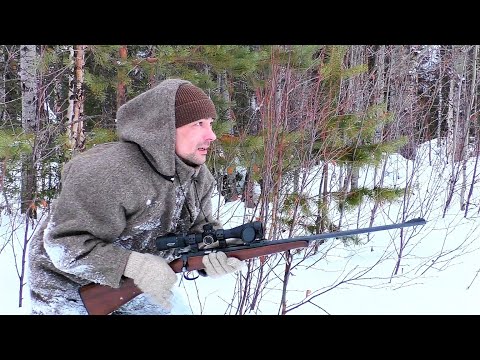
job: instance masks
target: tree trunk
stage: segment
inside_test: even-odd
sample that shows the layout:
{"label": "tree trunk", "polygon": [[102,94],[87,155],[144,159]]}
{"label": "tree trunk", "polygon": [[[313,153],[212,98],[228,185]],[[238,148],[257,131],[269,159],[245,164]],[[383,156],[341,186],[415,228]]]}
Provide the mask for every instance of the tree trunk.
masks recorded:
{"label": "tree trunk", "polygon": [[84,94],[83,86],[84,76],[84,53],[86,46],[84,45],[76,45],[74,50],[73,46],[70,50],[71,60],[73,67],[73,72],[69,78],[69,107],[67,113],[67,129],[69,141],[69,146],[72,152],[72,157],[79,152],[82,152],[85,148],[85,138],[83,118]]}
{"label": "tree trunk", "polygon": [[[386,60],[386,49],[385,45],[379,45],[374,54],[373,53],[375,62],[374,67],[374,79],[372,99],[373,106],[377,106],[388,102],[385,96],[387,92],[386,85],[386,68],[385,64]],[[378,186],[383,188],[383,184],[385,172],[386,160],[381,167],[375,165],[374,174],[374,187]],[[374,141],[377,143],[381,143],[383,139],[383,124],[377,128]],[[373,226],[374,219],[380,202],[374,202],[371,212],[370,221],[370,226]],[[384,110],[387,111],[387,107],[385,106]]]}
{"label": "tree trunk", "polygon": [[[0,45],[0,72],[1,76],[0,81],[0,128],[4,125],[6,118],[6,93],[5,89],[6,83],[7,56],[7,50],[5,45]],[[5,208],[7,213],[8,214],[12,213],[8,202],[8,198],[3,188],[6,171],[7,162],[6,159],[1,159],[0,164],[0,192],[2,193],[5,200]],[[1,211],[4,207],[1,205],[0,209]]]}
{"label": "tree trunk", "polygon": [[465,102],[466,108],[464,126],[464,138],[462,162],[462,181],[460,191],[460,202],[461,210],[465,212],[465,205],[467,201],[465,198],[467,183],[467,173],[466,175],[467,162],[470,156],[469,151],[470,125],[471,127],[471,115],[476,112],[476,100],[477,94],[476,90],[477,86],[477,69],[476,71],[478,53],[479,51],[479,46],[475,45],[472,50],[472,57],[470,62],[471,74],[468,78],[470,82],[469,86],[470,90]]}
{"label": "tree trunk", "polygon": [[[22,125],[23,131],[27,134],[34,134],[37,129],[38,122],[37,111],[38,107],[37,100],[37,88],[36,65],[37,58],[36,53],[36,45],[21,45],[20,50],[20,75],[22,98]],[[35,160],[33,155],[23,155],[22,160],[21,199],[21,212],[26,214],[32,218],[36,218],[35,212],[27,212],[34,209],[34,199],[36,190],[35,181],[35,170],[34,168]],[[34,150],[32,154],[36,154]]]}
{"label": "tree trunk", "polygon": [[7,58],[6,49],[5,45],[0,45],[0,76],[1,74],[0,81],[0,121],[1,127],[3,125],[6,117],[6,94],[5,90],[6,78],[6,67],[7,69],[6,58]]}
{"label": "tree trunk", "polygon": [[118,74],[117,79],[118,77],[117,90],[117,110],[121,106],[126,102],[126,85],[125,80],[127,76],[127,72],[125,67],[127,59],[128,51],[126,45],[121,45],[119,50],[120,62],[121,64],[118,69]]}
{"label": "tree trunk", "polygon": [[22,96],[22,127],[25,133],[34,133],[37,129],[37,110],[38,106],[37,102],[36,67],[36,45],[21,45],[20,56],[20,73]]}

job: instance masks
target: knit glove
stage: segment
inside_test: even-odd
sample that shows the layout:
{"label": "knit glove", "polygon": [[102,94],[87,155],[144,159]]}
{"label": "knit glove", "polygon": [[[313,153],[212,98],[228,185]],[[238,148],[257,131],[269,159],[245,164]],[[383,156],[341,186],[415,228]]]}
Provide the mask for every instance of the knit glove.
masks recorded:
{"label": "knit glove", "polygon": [[234,272],[240,270],[244,266],[244,262],[238,259],[233,257],[228,257],[224,252],[218,251],[216,252],[212,252],[208,254],[203,256],[202,262],[205,267],[205,271],[207,275],[213,278],[217,278],[226,274]]}
{"label": "knit glove", "polygon": [[129,257],[124,271],[124,275],[134,280],[135,285],[144,293],[150,296],[152,300],[162,306],[165,310],[170,311],[172,308],[171,299],[173,295],[171,290],[173,286],[177,281],[177,275],[168,264],[164,258],[150,254],[145,254],[137,252],[132,252]]}

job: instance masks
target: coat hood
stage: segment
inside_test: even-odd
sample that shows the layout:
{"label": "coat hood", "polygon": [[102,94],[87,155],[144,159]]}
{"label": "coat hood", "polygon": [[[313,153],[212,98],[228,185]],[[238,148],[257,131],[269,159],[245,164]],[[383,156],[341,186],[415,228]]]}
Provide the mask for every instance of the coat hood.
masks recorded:
{"label": "coat hood", "polygon": [[135,143],[139,145],[145,155],[159,173],[167,177],[173,177],[175,173],[175,99],[178,88],[181,84],[191,83],[185,80],[175,79],[169,79],[163,81],[153,88],[141,94],[127,102],[118,109],[117,116],[117,130],[120,140]]}

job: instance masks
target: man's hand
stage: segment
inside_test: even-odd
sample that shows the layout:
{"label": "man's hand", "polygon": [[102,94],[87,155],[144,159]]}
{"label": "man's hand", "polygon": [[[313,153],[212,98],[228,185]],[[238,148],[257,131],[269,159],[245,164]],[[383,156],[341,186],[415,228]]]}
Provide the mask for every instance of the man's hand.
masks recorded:
{"label": "man's hand", "polygon": [[125,276],[133,279],[136,286],[144,293],[151,296],[155,302],[162,306],[165,310],[170,311],[172,308],[171,299],[173,295],[171,290],[177,279],[176,274],[168,264],[162,257],[149,254],[145,254],[137,252],[132,252],[128,260],[124,273]]}
{"label": "man's hand", "polygon": [[206,271],[207,275],[213,278],[217,278],[226,274],[234,272],[240,270],[244,266],[244,262],[236,258],[232,257],[227,257],[225,253],[220,251],[216,251],[203,256],[202,261]]}

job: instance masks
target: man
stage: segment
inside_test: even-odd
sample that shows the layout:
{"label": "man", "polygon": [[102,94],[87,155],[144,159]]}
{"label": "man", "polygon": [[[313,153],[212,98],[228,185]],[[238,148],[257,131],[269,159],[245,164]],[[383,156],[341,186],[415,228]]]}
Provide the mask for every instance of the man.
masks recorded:
{"label": "man", "polygon": [[[143,293],[118,309],[116,314],[167,314],[171,309],[172,288],[178,277],[167,263],[175,259],[174,250],[158,251],[155,246],[155,238],[173,232],[202,232],[204,224],[211,223],[215,229],[222,226],[212,218],[211,198],[214,187],[214,179],[205,164],[209,146],[216,138],[211,126],[216,114],[214,104],[202,90],[185,80],[170,79],[141,94],[120,107],[117,114],[117,129],[120,141],[97,146],[77,156],[65,165],[62,175],[62,191],[52,206],[50,214],[32,240],[29,253],[29,281],[33,314],[87,314],[78,293],[79,287],[92,282],[118,288],[123,277],[132,278]],[[216,277],[239,270],[243,264],[240,260],[226,257],[224,252],[215,252],[203,258],[206,275]]]}

